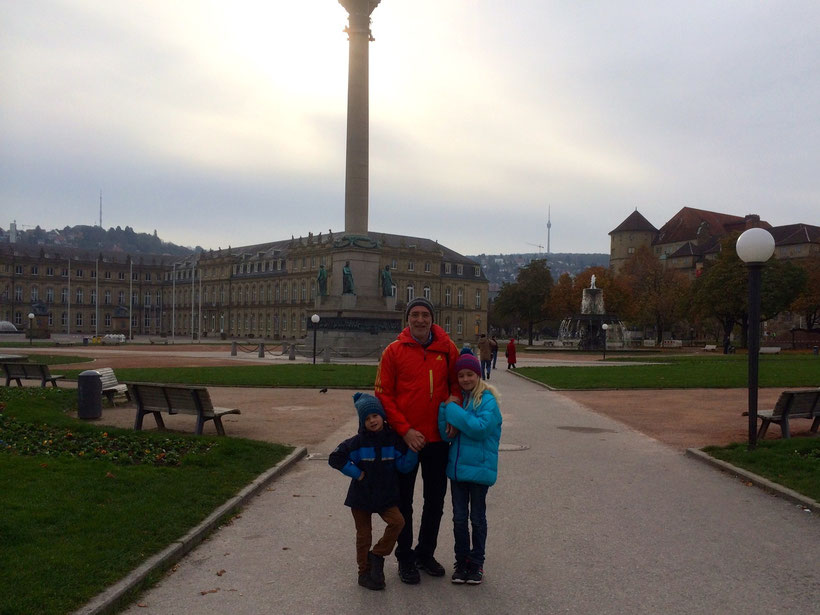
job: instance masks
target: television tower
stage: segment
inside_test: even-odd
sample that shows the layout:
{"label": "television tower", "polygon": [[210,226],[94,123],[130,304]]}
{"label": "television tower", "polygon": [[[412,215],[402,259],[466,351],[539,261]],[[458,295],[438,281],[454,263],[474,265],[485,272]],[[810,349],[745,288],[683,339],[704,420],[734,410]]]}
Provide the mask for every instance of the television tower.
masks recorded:
{"label": "television tower", "polygon": [[549,256],[550,252],[550,244],[551,222],[551,209],[549,205],[548,207],[548,211],[547,234],[547,253]]}

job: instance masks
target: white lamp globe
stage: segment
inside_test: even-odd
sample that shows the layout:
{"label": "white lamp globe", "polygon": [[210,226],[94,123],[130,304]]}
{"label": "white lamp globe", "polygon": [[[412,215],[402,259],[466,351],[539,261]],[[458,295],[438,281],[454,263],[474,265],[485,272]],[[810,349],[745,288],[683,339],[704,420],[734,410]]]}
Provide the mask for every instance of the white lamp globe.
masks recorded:
{"label": "white lamp globe", "polygon": [[315,324],[317,324],[320,320],[320,316],[317,314],[313,314],[311,317],[311,322]]}
{"label": "white lamp globe", "polygon": [[750,228],[741,234],[738,239],[736,245],[736,250],[739,257],[746,263],[764,263],[772,256],[775,246],[775,241],[770,232],[762,228]]}
{"label": "white lamp globe", "polygon": [[34,313],[29,313],[28,316],[29,320],[33,320],[35,317]]}
{"label": "white lamp globe", "polygon": [[602,328],[605,332],[609,327],[610,326],[606,323],[603,323],[605,324],[602,324]]}

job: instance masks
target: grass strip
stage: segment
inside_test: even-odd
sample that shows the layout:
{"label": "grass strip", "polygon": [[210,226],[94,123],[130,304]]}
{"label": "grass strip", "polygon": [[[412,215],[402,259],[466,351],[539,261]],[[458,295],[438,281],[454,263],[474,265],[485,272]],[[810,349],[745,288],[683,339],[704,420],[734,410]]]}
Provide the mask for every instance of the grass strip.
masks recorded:
{"label": "grass strip", "polygon": [[[591,367],[520,367],[519,371],[528,377],[558,389],[577,390],[606,389],[741,388],[748,386],[748,365],[746,356],[726,356],[657,358],[651,365],[622,364]],[[787,355],[783,356],[761,356],[759,364],[759,386],[764,387],[810,387],[820,385],[820,360],[811,355]]]}
{"label": "grass strip", "polygon": [[[325,365],[297,364],[293,365],[261,365],[214,367],[144,368],[117,368],[116,374],[119,381],[154,382],[216,386],[300,387],[304,388],[323,387],[338,387],[364,389],[373,389],[377,366],[336,364]],[[68,378],[75,378],[81,370],[66,370],[62,372]]]}
{"label": "grass strip", "polygon": [[31,613],[64,613],[72,611],[187,532],[264,471],[282,460],[292,449],[285,446],[236,438],[143,432],[97,427],[65,415],[76,406],[76,391],[62,389],[0,389],[0,490],[4,502],[0,519],[0,612],[4,615]]}
{"label": "grass strip", "polygon": [[749,451],[746,443],[737,443],[724,447],[711,446],[701,449],[716,459],[722,460],[780,484],[820,502],[820,438],[792,438],[788,439],[760,441],[754,451]]}

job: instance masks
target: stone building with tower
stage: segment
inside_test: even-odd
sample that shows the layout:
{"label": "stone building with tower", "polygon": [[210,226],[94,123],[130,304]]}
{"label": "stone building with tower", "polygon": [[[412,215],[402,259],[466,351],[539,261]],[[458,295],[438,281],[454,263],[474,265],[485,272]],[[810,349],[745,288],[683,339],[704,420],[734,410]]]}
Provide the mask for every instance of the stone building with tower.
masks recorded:
{"label": "stone building with tower", "polygon": [[820,227],[802,223],[779,226],[773,226],[754,214],[738,216],[688,207],[684,207],[658,229],[636,210],[611,232],[610,267],[617,272],[639,247],[646,246],[669,267],[682,271],[693,278],[698,276],[705,263],[719,254],[721,239],[732,233],[741,233],[748,228],[761,227],[770,231],[775,239],[775,258],[796,260],[820,257]]}

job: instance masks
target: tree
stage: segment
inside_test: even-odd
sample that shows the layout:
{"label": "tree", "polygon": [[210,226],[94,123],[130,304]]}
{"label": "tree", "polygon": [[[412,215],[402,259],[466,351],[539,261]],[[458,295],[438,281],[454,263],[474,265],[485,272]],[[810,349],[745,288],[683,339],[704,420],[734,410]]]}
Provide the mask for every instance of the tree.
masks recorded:
{"label": "tree", "polygon": [[533,340],[533,326],[549,317],[548,301],[553,284],[551,274],[545,259],[534,260],[520,269],[514,283],[503,285],[494,303],[494,314],[499,320],[510,319],[516,319],[525,324],[528,331],[529,345]]}
{"label": "tree", "polygon": [[811,330],[820,327],[820,254],[815,254],[811,259],[804,263],[798,264],[805,272],[806,278],[806,282],[803,290],[791,305],[790,310],[801,315],[804,321],[806,329]]}
{"label": "tree", "polygon": [[[724,353],[728,351],[730,335],[735,325],[741,325],[741,345],[748,346],[748,269],[737,255],[735,247],[738,235],[733,234],[722,241],[720,254],[716,260],[705,267],[703,273],[694,285],[692,304],[700,313],[717,318],[722,324]],[[768,261],[762,270],[760,309],[761,321],[772,319],[792,305],[806,285],[807,272],[790,261],[775,260]]]}
{"label": "tree", "polygon": [[663,338],[663,333],[682,317],[685,311],[685,300],[689,290],[689,280],[685,275],[673,269],[667,268],[651,251],[648,247],[642,246],[625,262],[620,272],[620,283],[630,290],[623,293],[622,309],[629,319],[643,326],[654,327],[656,335],[656,341],[659,345]]}
{"label": "tree", "polygon": [[579,312],[580,306],[580,299],[576,300],[572,277],[567,273],[563,273],[551,290],[548,302],[548,307],[547,311],[551,317],[557,320],[561,320]]}

